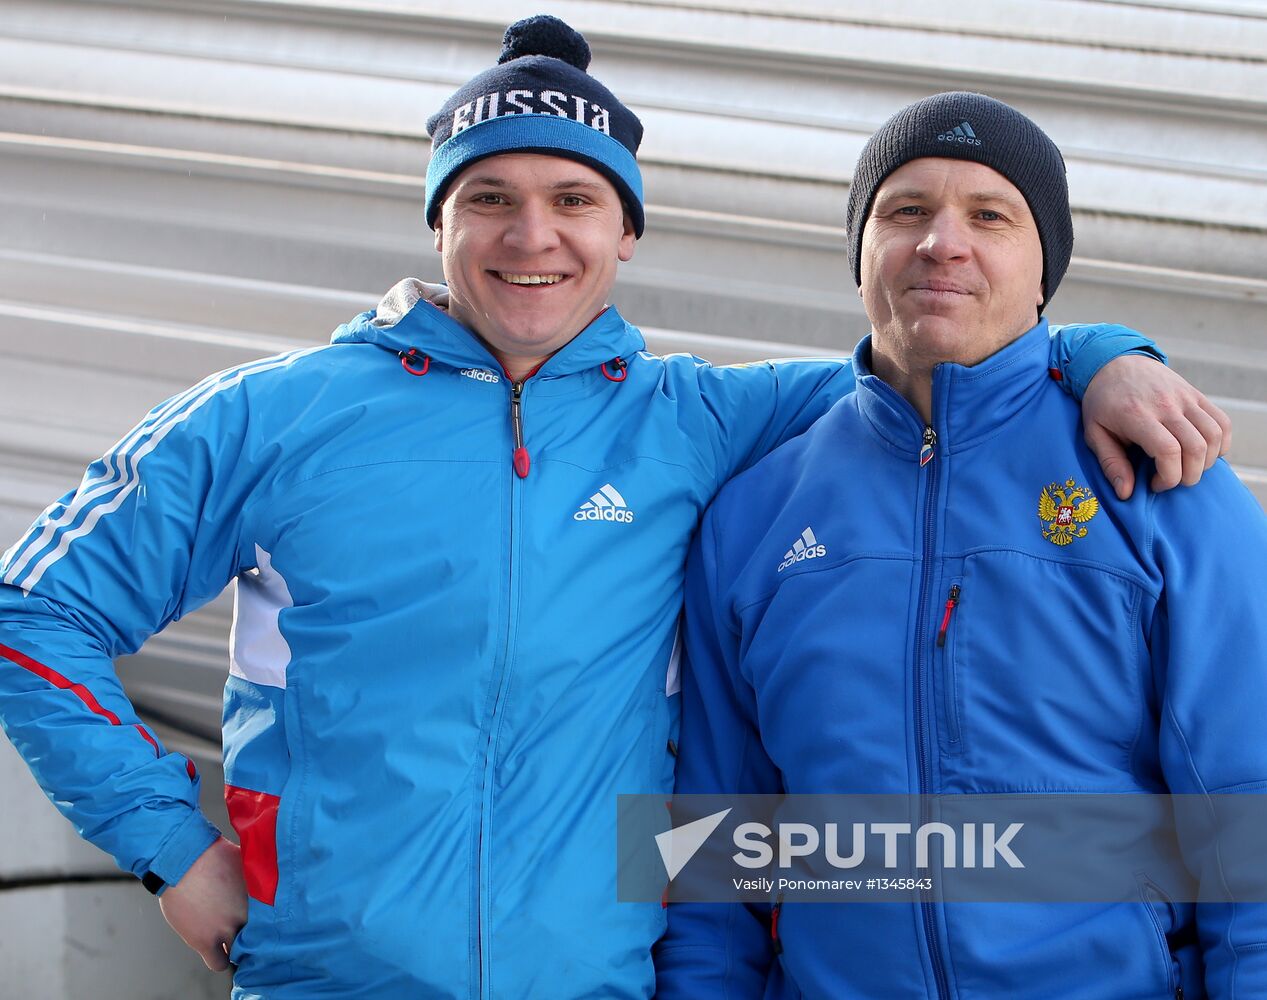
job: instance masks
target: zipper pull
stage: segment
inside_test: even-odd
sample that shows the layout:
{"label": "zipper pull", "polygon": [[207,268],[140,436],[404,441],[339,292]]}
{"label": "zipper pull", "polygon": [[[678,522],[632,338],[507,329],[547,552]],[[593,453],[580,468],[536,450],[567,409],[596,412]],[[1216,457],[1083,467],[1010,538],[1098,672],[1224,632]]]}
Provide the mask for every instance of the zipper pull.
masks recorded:
{"label": "zipper pull", "polygon": [[783,901],[784,892],[780,891],[772,909],[771,920],[771,937],[775,955],[782,954],[783,946],[778,933],[778,927]]}
{"label": "zipper pull", "polygon": [[920,467],[924,467],[932,460],[937,439],[936,431],[929,425],[924,428],[922,444],[919,457],[919,463]]}
{"label": "zipper pull", "polygon": [[514,439],[513,466],[518,477],[522,479],[527,478],[531,465],[530,455],[524,445],[521,410],[521,398],[524,384],[522,380],[512,384],[511,409],[511,416]]}
{"label": "zipper pull", "polygon": [[944,647],[952,613],[959,603],[961,588],[957,583],[951,587],[945,605],[944,614],[938,634],[936,644],[939,648]]}

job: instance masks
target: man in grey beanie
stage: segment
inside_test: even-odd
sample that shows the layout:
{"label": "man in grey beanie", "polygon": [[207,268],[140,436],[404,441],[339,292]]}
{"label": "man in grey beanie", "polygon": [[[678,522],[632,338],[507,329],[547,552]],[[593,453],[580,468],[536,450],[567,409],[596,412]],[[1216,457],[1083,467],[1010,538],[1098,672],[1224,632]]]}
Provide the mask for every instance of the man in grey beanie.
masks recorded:
{"label": "man in grey beanie", "polygon": [[[881,349],[875,360],[881,375],[908,398],[929,424],[933,369],[941,361],[975,366],[1035,325],[1066,272],[1072,254],[1073,230],[1064,160],[1055,144],[1033,121],[1007,105],[980,94],[949,92],[926,98],[899,111],[873,135],[861,152],[847,208],[847,246],[852,270]],[[922,222],[935,212],[918,199],[957,198],[966,222],[961,230],[923,229]],[[871,242],[864,254],[864,241],[870,224]]]}
{"label": "man in grey beanie", "polygon": [[[865,145],[854,173],[846,215],[849,262],[856,281],[861,284],[861,257],[863,232],[879,186],[897,169],[917,158],[958,159],[982,164],[1002,175],[1021,192],[1032,215],[1043,248],[1044,307],[1065,274],[1072,253],[1073,233],[1064,160],[1058,148],[1033,121],[1009,106],[983,95],[964,92],[947,92],[916,102],[897,113],[878,130]],[[973,130],[973,119],[983,131]]]}
{"label": "man in grey beanie", "polygon": [[[935,808],[1047,794],[1049,814],[1069,822],[1072,792],[1143,802],[1151,794],[1261,793],[1267,786],[1267,625],[1260,608],[1267,586],[1267,516],[1222,460],[1193,489],[1121,500],[1084,442],[1079,416],[1048,370],[1042,314],[1069,264],[1073,233],[1063,161],[1053,141],[1017,110],[978,94],[946,92],[906,107],[880,128],[862,151],[848,205],[848,255],[873,329],[852,356],[858,386],[805,434],[778,449],[724,488],[702,522],[688,565],[682,719],[676,794],[708,794],[708,812],[742,804],[717,794],[822,793],[911,796],[907,808],[928,824]],[[1137,868],[1138,856],[1107,857],[1108,881],[1054,901],[1051,887],[1009,903],[950,902],[943,880],[953,861],[883,872],[903,891],[840,906],[841,894],[774,892],[778,877],[805,873],[845,876],[823,852],[800,851],[804,868],[739,868],[717,875],[769,879],[768,902],[671,903],[668,933],[657,949],[658,999],[868,997],[904,1000],[1267,996],[1267,905],[1244,901],[1194,907],[1225,890],[1223,870],[1201,867],[1203,845],[1184,840],[1186,869],[1211,875],[1194,889],[1172,869]],[[1261,870],[1261,830],[1254,830],[1250,856],[1220,854],[1220,864]],[[1087,863],[1087,839],[1069,837],[1065,856]],[[871,819],[855,802],[826,818]],[[803,818],[795,802],[783,800],[780,824]],[[1229,828],[1225,821],[1210,841],[1222,853]]]}

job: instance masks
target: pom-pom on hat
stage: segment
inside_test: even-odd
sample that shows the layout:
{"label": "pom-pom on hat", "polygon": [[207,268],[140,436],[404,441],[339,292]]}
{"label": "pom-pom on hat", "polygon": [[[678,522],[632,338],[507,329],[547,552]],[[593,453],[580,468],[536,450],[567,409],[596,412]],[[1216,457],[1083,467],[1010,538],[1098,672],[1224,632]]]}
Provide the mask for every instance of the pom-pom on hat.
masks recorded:
{"label": "pom-pom on hat", "polygon": [[643,133],[641,121],[587,71],[591,51],[583,36],[558,18],[539,14],[508,26],[498,64],[476,76],[454,94],[426,125],[432,140],[432,155],[427,172],[425,219],[432,228],[449,184],[464,169],[477,160],[504,153],[539,153],[573,159],[601,172],[615,187],[630,217],[637,237],[642,236],[644,225],[642,178],[635,158]]}
{"label": "pom-pom on hat", "polygon": [[885,178],[907,162],[926,156],[971,160],[991,167],[1010,181],[1024,196],[1034,219],[1042,247],[1044,308],[1061,282],[1071,258],[1074,237],[1064,161],[1057,146],[1038,125],[1013,107],[984,95],[965,92],[946,92],[922,99],[900,110],[875,132],[862,149],[851,185],[846,216],[847,249],[856,283],[861,284],[861,252],[863,232],[877,191]]}

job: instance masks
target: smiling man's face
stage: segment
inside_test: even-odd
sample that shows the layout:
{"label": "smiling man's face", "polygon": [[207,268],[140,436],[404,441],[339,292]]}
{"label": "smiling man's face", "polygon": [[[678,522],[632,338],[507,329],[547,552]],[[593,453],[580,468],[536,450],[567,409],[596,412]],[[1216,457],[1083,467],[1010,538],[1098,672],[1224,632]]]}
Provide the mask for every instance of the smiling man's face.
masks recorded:
{"label": "smiling man's face", "polygon": [[926,378],[938,362],[976,365],[1035,325],[1042,300],[1043,254],[1036,225],[1022,193],[1002,175],[984,164],[950,158],[920,158],[906,163],[887,177],[877,191],[861,240],[861,293],[873,330],[873,368],[891,382],[896,371],[912,378]]}
{"label": "smiling man's face", "polygon": [[489,157],[470,165],[457,177],[444,201],[435,226],[436,249],[440,251],[450,294],[449,314],[479,335],[512,377],[519,378],[571,340],[604,309],[615,281],[618,262],[629,260],[634,253],[635,235],[614,186],[598,172],[576,161],[547,155],[514,153]]}

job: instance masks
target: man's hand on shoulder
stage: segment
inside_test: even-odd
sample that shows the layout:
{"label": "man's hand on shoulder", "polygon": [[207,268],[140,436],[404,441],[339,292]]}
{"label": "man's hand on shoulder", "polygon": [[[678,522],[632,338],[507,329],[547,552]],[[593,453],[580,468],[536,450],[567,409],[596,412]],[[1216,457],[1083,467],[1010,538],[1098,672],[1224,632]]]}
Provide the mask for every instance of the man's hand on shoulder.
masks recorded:
{"label": "man's hand on shoulder", "polygon": [[1154,459],[1157,469],[1150,486],[1159,492],[1180,484],[1193,485],[1230,446],[1232,427],[1227,414],[1179,375],[1154,359],[1140,355],[1123,355],[1105,364],[1089,384],[1083,402],[1085,438],[1120,499],[1130,497],[1135,485],[1134,469],[1125,448],[1133,443]]}
{"label": "man's hand on shoulder", "polygon": [[219,972],[229,968],[229,951],[238,932],[247,920],[247,896],[239,847],[222,837],[199,857],[177,884],[169,886],[158,899],[164,917],[175,932],[200,955],[209,969]]}

